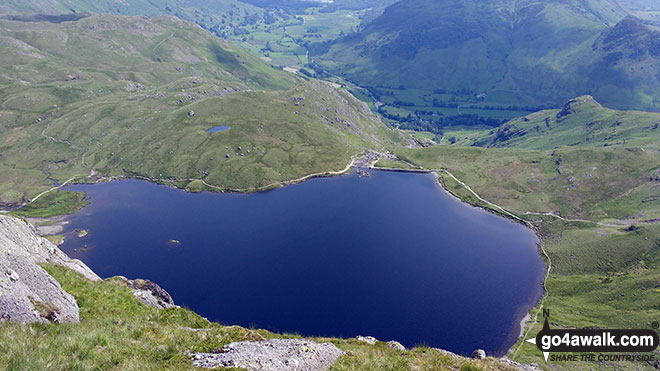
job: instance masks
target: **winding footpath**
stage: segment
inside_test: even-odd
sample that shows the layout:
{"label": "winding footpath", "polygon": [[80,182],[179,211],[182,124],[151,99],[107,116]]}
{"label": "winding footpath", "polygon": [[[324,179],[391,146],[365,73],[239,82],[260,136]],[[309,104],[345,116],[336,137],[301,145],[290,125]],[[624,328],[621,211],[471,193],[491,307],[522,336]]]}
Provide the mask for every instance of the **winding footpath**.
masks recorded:
{"label": "winding footpath", "polygon": [[[490,206],[499,210],[512,218],[525,224],[529,225],[529,223],[519,217],[503,207],[499,205],[493,203],[485,199],[480,196],[466,184],[460,180],[447,170],[442,169],[441,171],[445,173],[467,190],[474,196],[479,200]],[[433,171],[438,171],[437,169]]]}
{"label": "winding footpath", "polygon": [[[562,217],[559,215],[549,212],[524,212],[524,215],[541,216],[548,216],[553,217],[566,222],[573,222],[590,223],[595,224],[600,226],[618,228],[624,227],[628,227],[633,223],[627,223],[624,221],[614,224],[610,223],[606,223],[589,220],[581,219],[571,219]],[[640,221],[636,224],[653,224],[645,221]]]}
{"label": "winding footpath", "polygon": [[[539,314],[542,310],[544,302],[548,298],[549,294],[547,283],[552,267],[552,261],[543,244],[539,242],[538,246],[547,261],[547,267],[542,284],[544,291],[544,293],[541,299],[537,305],[537,308],[531,321],[526,323],[523,326],[524,330],[521,336],[523,340],[521,342],[519,337],[519,343],[512,355],[514,360],[519,350],[524,343],[524,339],[526,339],[530,332],[538,322],[538,318]],[[460,180],[447,170],[443,169],[441,171],[445,173],[453,179],[467,190],[480,201],[503,212],[507,215],[524,224],[530,228],[534,229],[531,223],[519,217],[503,207],[487,200],[480,196],[466,184]],[[527,215],[534,215],[530,213],[524,213]]]}
{"label": "winding footpath", "polygon": [[42,192],[26,203],[27,204],[33,203],[46,194],[61,188],[65,186],[69,183],[73,181],[80,176],[74,176],[61,184],[61,185],[54,187]]}

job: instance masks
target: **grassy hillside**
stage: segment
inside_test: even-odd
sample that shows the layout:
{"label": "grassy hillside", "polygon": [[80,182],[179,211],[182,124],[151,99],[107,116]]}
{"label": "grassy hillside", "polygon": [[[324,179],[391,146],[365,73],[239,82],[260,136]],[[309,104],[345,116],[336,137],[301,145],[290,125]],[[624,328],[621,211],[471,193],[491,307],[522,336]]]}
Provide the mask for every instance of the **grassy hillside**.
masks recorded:
{"label": "grassy hillside", "polygon": [[[170,15],[199,24],[203,28],[222,38],[229,40],[256,55],[275,66],[289,67],[298,70],[304,68],[309,62],[306,53],[307,47],[312,44],[331,41],[346,33],[355,31],[381,14],[384,8],[397,0],[378,1],[374,0],[348,1],[342,0],[326,3],[292,0],[275,2],[254,0],[250,1],[228,0],[203,1],[199,0],[167,0],[163,1],[135,0],[124,1],[110,0],[88,1],[82,0],[26,1],[8,0],[0,4],[0,15],[21,16],[28,14],[44,14],[48,15],[77,14],[88,12],[126,15],[153,16],[163,14]],[[312,74],[313,69],[305,69],[303,73]]]}
{"label": "grassy hillside", "polygon": [[[95,15],[72,22],[42,22],[0,21],[0,173],[0,198],[4,204],[19,203],[52,186],[52,178],[63,182],[73,177],[139,176],[158,181],[169,181],[198,190],[205,187],[201,180],[220,188],[242,189],[265,186],[319,172],[344,169],[354,155],[379,146],[380,138],[395,137],[367,108],[348,93],[318,81],[307,81],[271,67],[239,48],[216,38],[194,24],[163,16],[152,18]],[[215,126],[230,126],[228,131],[212,133],[206,131]]]}
{"label": "grassy hillside", "polygon": [[660,4],[653,0],[619,0],[621,4],[627,7],[632,10],[660,10]]}
{"label": "grassy hillside", "polygon": [[447,133],[447,137],[453,137],[456,144],[487,147],[509,147],[546,150],[564,146],[575,146],[595,148],[600,147],[637,147],[646,151],[657,152],[660,148],[660,113],[636,111],[619,111],[603,107],[590,96],[584,96],[568,101],[562,109],[545,110],[512,120],[495,129],[477,132]]}
{"label": "grassy hillside", "polygon": [[660,155],[656,152],[628,150],[624,148],[564,148],[548,151],[537,151],[517,149],[491,149],[449,146],[437,146],[421,149],[403,149],[399,151],[400,157],[414,164],[427,168],[441,168],[446,169],[478,191],[481,196],[506,208],[519,216],[528,212],[543,213],[547,212],[574,219],[578,218],[594,220],[619,220],[652,219],[660,217],[660,198],[654,195],[660,185],[655,178],[660,167]]}
{"label": "grassy hillside", "polygon": [[[130,369],[156,369],[189,370],[195,369],[187,357],[188,352],[210,352],[236,341],[254,341],[277,338],[299,338],[294,335],[285,335],[212,323],[192,312],[183,308],[157,309],[140,303],[121,279],[115,278],[100,282],[92,282],[65,268],[46,265],[46,270],[58,280],[64,289],[75,297],[80,308],[81,323],[77,324],[35,324],[23,325],[8,323],[0,323],[0,363],[10,370],[77,369],[125,370]],[[354,340],[315,338],[318,342],[331,342],[349,354],[341,357],[331,370],[365,370],[386,369],[409,370],[427,369],[448,370],[476,370],[480,369],[515,370],[491,358],[477,361],[451,357],[430,348],[421,347],[402,352],[390,348],[382,341],[373,346]]]}
{"label": "grassy hillside", "polygon": [[128,1],[110,0],[87,1],[83,0],[57,0],[53,1],[37,0],[26,1],[16,0],[5,0],[0,6],[0,14],[20,15],[31,14],[40,14],[57,15],[71,13],[83,13],[87,12],[129,15],[153,16],[163,14],[176,16],[183,19],[197,22],[201,25],[210,27],[215,24],[239,25],[250,20],[261,20],[265,15],[265,10],[236,0],[216,0],[212,1],[194,0],[132,0]]}
{"label": "grassy hillside", "polygon": [[371,88],[375,96],[385,104],[384,111],[404,117],[409,113],[418,113],[423,120],[442,122],[440,115],[476,114],[480,116],[504,119],[524,115],[539,108],[556,106],[575,96],[590,94],[602,103],[615,108],[658,110],[660,105],[656,98],[660,92],[660,82],[653,71],[660,58],[653,40],[657,40],[654,32],[638,20],[627,18],[628,12],[615,1],[576,0],[566,1],[504,0],[484,2],[476,1],[449,1],[403,0],[389,7],[384,14],[362,30],[337,41],[314,59],[324,68]]}

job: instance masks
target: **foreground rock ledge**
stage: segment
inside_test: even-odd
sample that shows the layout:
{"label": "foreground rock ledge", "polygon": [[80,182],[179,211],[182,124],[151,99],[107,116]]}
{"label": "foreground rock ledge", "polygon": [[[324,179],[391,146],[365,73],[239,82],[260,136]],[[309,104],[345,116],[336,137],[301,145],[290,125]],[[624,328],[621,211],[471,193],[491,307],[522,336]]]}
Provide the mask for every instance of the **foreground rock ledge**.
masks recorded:
{"label": "foreground rock ledge", "polygon": [[[24,323],[39,322],[79,322],[79,308],[74,297],[65,291],[56,280],[37,264],[45,263],[64,266],[92,281],[99,281],[100,277],[96,274],[80,260],[70,258],[56,246],[41,236],[33,226],[24,220],[0,214],[0,322],[7,321]],[[158,308],[167,308],[175,306],[171,296],[157,284],[147,280],[121,278],[125,285],[134,291],[134,296],[143,303]]]}
{"label": "foreground rock ledge", "polygon": [[327,370],[345,353],[331,343],[318,343],[300,339],[273,339],[273,340],[253,342],[248,341],[231,343],[214,353],[192,353],[191,356],[194,366],[207,368],[228,367],[240,367],[252,371],[280,371]]}
{"label": "foreground rock ledge", "polygon": [[59,283],[37,264],[42,263],[48,263],[65,266],[92,280],[99,280],[98,276],[79,260],[71,259],[54,245],[44,238],[38,235],[35,229],[25,221],[7,216],[0,215],[0,322],[9,321],[25,323],[34,322],[79,322],[79,308],[73,296],[63,290]]}

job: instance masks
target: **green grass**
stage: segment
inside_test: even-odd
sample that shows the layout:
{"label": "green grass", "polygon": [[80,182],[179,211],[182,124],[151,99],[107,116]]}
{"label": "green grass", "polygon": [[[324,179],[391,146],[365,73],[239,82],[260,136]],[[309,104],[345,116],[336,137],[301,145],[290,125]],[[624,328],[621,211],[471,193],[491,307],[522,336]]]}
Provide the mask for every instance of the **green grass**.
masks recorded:
{"label": "green grass", "polygon": [[[651,328],[651,323],[660,316],[660,300],[658,284],[660,280],[660,269],[658,257],[660,253],[660,224],[639,227],[637,233],[614,229],[547,221],[541,224],[540,231],[544,247],[551,257],[554,271],[547,282],[549,296],[542,307],[551,310],[551,321],[554,327],[572,327]],[[540,362],[538,349],[524,342],[515,358],[519,362]],[[552,363],[554,368],[587,370],[594,368],[592,363]],[[637,369],[638,364],[618,363],[610,366],[617,369]],[[529,333],[533,336],[542,328],[538,323]],[[520,342],[512,349],[519,348]],[[656,351],[654,355],[659,356],[660,352]]]}
{"label": "green grass", "polygon": [[[299,12],[291,12],[287,18],[283,14],[276,22],[269,24],[260,22],[246,29],[247,35],[225,34],[227,39],[259,56],[268,57],[268,62],[275,66],[283,66],[301,68],[311,62],[306,58],[307,44],[320,43],[336,39],[340,34],[349,32],[360,25],[360,17],[365,10],[351,10],[341,9],[331,12],[319,12],[320,8],[310,8]],[[304,22],[297,20],[293,16],[303,18]]]}
{"label": "green grass", "polygon": [[639,147],[649,151],[657,152],[660,148],[660,143],[657,139],[660,135],[660,113],[656,113],[636,111],[619,111],[606,108],[595,102],[590,95],[570,100],[562,109],[541,111],[521,118],[515,119],[487,133],[483,132],[468,134],[465,138],[461,138],[461,144],[494,147],[510,147],[534,149],[551,149],[561,146],[599,147],[623,146],[630,147]]}
{"label": "green grass", "polygon": [[[119,280],[104,282],[91,282],[64,267],[47,266],[45,267],[79,303],[81,324],[37,324],[24,326],[8,323],[0,325],[0,334],[1,363],[13,369],[109,369],[192,368],[185,354],[180,353],[182,349],[209,351],[235,339],[260,338],[258,332],[234,328],[222,328],[185,309],[175,309],[159,310],[139,303],[128,288]],[[183,327],[198,328],[211,326],[211,332],[194,332]]]}
{"label": "green grass", "polygon": [[[83,370],[98,369],[108,370],[149,369],[194,370],[188,358],[187,352],[211,352],[231,342],[298,337],[293,335],[277,334],[262,330],[247,329],[236,326],[225,326],[211,322],[184,308],[157,309],[138,302],[123,280],[117,278],[94,283],[66,268],[47,265],[43,267],[79,302],[81,320],[79,324],[31,324],[23,325],[5,322],[0,324],[0,363],[12,370],[79,369]],[[331,342],[349,353],[340,358],[332,370],[372,370],[389,369],[393,370],[448,369],[479,369],[512,370],[493,359],[478,361],[452,358],[432,349],[421,347],[403,352],[391,349],[381,342],[373,346],[358,341],[332,338],[311,338],[321,342]],[[42,310],[48,311],[47,306],[39,305]]]}
{"label": "green grass", "polygon": [[400,161],[397,161],[384,158],[381,158],[373,165],[377,168],[401,169],[410,169],[409,165]]}
{"label": "green grass", "polygon": [[58,190],[46,194],[38,199],[38,200],[12,212],[13,215],[24,217],[37,217],[46,218],[60,215],[73,214],[89,203],[85,199],[85,194],[80,192],[64,191]]}
{"label": "green grass", "polygon": [[444,116],[449,117],[459,115],[474,115],[488,119],[492,119],[500,121],[508,120],[532,113],[528,108],[515,106],[519,103],[514,97],[506,95],[499,97],[495,95],[483,101],[476,99],[475,93],[455,91],[439,93],[430,87],[407,87],[403,89],[396,87],[382,87],[370,88],[377,100],[383,104],[382,110],[389,114],[398,115],[405,118],[409,114],[414,116],[418,115],[421,119],[440,123]]}
{"label": "green grass", "polygon": [[64,236],[62,235],[49,235],[44,237],[52,243],[58,246],[62,244],[64,241]]}
{"label": "green grass", "polygon": [[[8,79],[0,87],[0,200],[5,205],[18,204],[51,187],[44,173],[49,172],[61,182],[71,178],[93,181],[110,177],[140,177],[197,191],[208,189],[200,180],[220,189],[245,190],[274,185],[310,174],[343,169],[353,156],[402,138],[384,125],[363,104],[345,91],[315,80],[305,80],[271,67],[249,53],[202,30],[193,24],[167,17],[144,18],[95,15],[74,22],[61,23],[2,21],[0,36],[5,38],[0,74]],[[211,134],[205,130],[217,125],[229,125],[231,130]]]}
{"label": "green grass", "polygon": [[511,148],[490,149],[441,145],[422,149],[401,149],[396,152],[400,158],[420,167],[433,169],[438,168],[446,169],[473,188],[483,197],[519,214],[526,212],[557,212],[564,217],[600,220],[634,218],[643,211],[642,219],[652,219],[660,216],[660,206],[655,198],[631,196],[647,196],[653,189],[657,189],[657,182],[649,180],[651,176],[660,166],[660,154],[647,151],[631,151],[624,148],[563,148],[551,151],[537,151]]}

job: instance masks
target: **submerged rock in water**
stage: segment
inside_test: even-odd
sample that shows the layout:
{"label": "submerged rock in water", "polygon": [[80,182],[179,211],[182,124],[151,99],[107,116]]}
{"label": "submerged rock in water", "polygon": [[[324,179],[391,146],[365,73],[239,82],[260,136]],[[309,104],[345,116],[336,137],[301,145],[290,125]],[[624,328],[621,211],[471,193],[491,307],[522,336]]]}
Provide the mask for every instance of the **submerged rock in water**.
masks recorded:
{"label": "submerged rock in water", "polygon": [[246,341],[231,343],[214,353],[192,353],[191,356],[194,366],[207,368],[228,367],[237,367],[249,370],[271,371],[328,370],[344,352],[331,343],[318,343],[300,339],[273,339],[273,340],[253,342]]}

